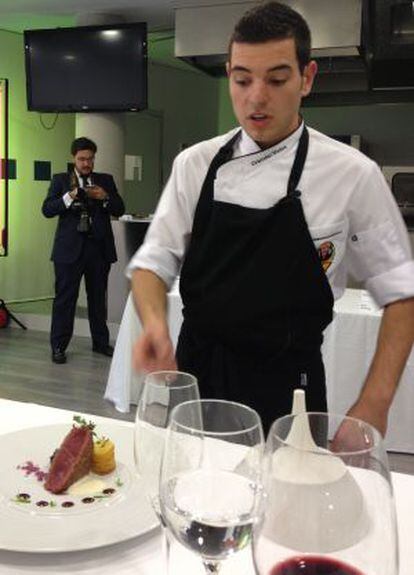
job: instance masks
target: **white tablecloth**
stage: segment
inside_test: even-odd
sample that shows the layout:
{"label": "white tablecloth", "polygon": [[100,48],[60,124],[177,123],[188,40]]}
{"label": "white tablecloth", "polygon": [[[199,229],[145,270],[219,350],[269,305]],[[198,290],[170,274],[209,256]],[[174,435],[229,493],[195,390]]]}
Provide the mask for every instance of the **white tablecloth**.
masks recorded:
{"label": "white tablecloth", "polygon": [[[0,575],[30,575],[34,574],[63,575],[166,575],[161,542],[160,529],[156,528],[147,534],[122,543],[85,551],[61,553],[26,553],[7,551],[0,548]],[[55,424],[67,423],[69,427],[72,423],[73,412],[31,404],[0,399],[0,434],[11,432],[26,428]],[[177,544],[172,546],[170,562],[170,575],[205,575],[198,557]],[[223,571],[223,575],[254,575],[250,554],[237,556]],[[94,421],[97,425],[107,423],[123,426],[131,430],[130,450],[133,450],[133,423],[83,414],[85,419]],[[57,524],[57,528],[65,528]]]}
{"label": "white tablecloth", "polygon": [[[323,349],[327,380],[328,402],[331,410],[340,413],[345,413],[355,400],[366,375],[374,353],[382,314],[375,306],[367,293],[362,290],[346,290],[344,296],[335,303],[335,319],[327,330]],[[414,350],[409,357],[390,411],[389,423],[386,439],[387,448],[392,451],[414,453]]]}
{"label": "white tablecloth", "polygon": [[[345,413],[357,397],[368,370],[375,348],[382,312],[377,309],[366,291],[348,289],[342,298],[335,303],[335,319],[326,331],[323,351],[326,373],[329,411],[340,413]],[[130,403],[136,404],[142,388],[142,377],[133,372],[131,361],[132,347],[142,329],[133,305],[131,296],[129,296],[124,312],[116,344],[105,394],[105,398],[113,402],[116,408],[122,412],[129,412]],[[390,413],[389,427],[386,439],[387,448],[394,451],[414,453],[414,351],[408,361]],[[169,306],[169,323],[173,342],[176,343],[182,320],[182,302],[176,285],[168,296]]]}
{"label": "white tablecloth", "polygon": [[[118,411],[125,413],[129,412],[131,403],[136,405],[142,390],[142,376],[133,371],[132,364],[132,348],[142,330],[139,319],[135,310],[131,294],[130,294],[126,303],[116,342],[104,397],[113,403]],[[182,322],[182,302],[176,285],[168,295],[168,321],[173,342],[176,345]]]}
{"label": "white tablecloth", "polygon": [[[88,551],[64,553],[19,553],[0,550],[0,575],[27,575],[40,574],[67,575],[71,574],[84,575],[166,575],[162,560],[160,532],[156,530],[148,534],[123,543]],[[412,550],[412,534],[414,530],[414,476],[392,473],[395,493],[400,544],[400,575],[414,575],[414,554]],[[72,412],[30,404],[0,399],[0,434],[37,426],[61,423],[72,423]],[[204,575],[197,558],[179,546],[174,546],[171,559],[171,575]],[[253,571],[249,558],[241,556],[223,569],[223,575],[253,575]],[[105,423],[117,424],[131,428],[131,444],[133,435],[131,423],[97,417],[85,414],[86,419],[92,419],[97,423]]]}

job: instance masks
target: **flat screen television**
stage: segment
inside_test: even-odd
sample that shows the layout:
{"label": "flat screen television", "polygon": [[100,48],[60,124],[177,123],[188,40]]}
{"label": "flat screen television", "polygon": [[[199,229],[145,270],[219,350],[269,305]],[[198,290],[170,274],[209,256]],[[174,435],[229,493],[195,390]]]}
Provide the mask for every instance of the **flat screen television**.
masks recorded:
{"label": "flat screen television", "polygon": [[147,29],[145,23],[128,23],[122,24],[49,29],[27,30],[24,33],[27,95],[27,103],[29,111],[50,112],[136,111],[147,108]]}

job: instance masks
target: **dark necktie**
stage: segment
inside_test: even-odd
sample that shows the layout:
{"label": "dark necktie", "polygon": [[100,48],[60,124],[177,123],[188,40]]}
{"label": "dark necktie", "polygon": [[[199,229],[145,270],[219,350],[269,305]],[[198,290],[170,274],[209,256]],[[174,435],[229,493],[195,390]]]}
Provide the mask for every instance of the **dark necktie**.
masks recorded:
{"label": "dark necktie", "polygon": [[83,189],[87,189],[86,188],[89,184],[88,180],[88,176],[82,175],[80,176],[82,183],[82,184]]}
{"label": "dark necktie", "polygon": [[80,175],[81,186],[84,191],[82,195],[82,204],[83,208],[81,214],[81,220],[82,224],[81,226],[82,230],[80,231],[86,232],[88,237],[92,237],[92,223],[91,204],[87,196],[86,192],[86,188],[90,185],[88,181],[88,176],[84,175]]}

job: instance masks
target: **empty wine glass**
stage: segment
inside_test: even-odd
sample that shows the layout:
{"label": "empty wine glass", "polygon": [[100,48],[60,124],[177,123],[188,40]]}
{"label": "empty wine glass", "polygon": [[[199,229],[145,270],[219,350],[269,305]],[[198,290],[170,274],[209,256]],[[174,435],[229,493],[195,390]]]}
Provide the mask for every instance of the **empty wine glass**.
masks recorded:
{"label": "empty wine glass", "polygon": [[386,452],[380,433],[366,422],[339,415],[307,412],[280,418],[271,427],[266,444],[264,482],[267,499],[264,520],[254,533],[254,559],[259,575],[398,575],[398,551],[394,499]]}
{"label": "empty wine glass", "polygon": [[[145,379],[142,394],[137,408],[134,431],[134,450],[135,466],[138,473],[143,482],[147,495],[156,514],[163,526],[160,510],[159,499],[159,481],[160,469],[165,437],[170,414],[174,407],[185,401],[199,398],[199,392],[196,378],[191,374],[175,371],[160,371],[148,374]],[[163,541],[165,558],[168,567],[169,551],[168,540],[165,533]]]}
{"label": "empty wine glass", "polygon": [[264,449],[263,431],[259,416],[254,410],[241,404],[222,400],[200,400],[186,402],[176,407],[171,414],[164,452],[160,480],[160,504],[165,523],[174,537],[186,547],[201,556],[206,573],[218,573],[223,560],[248,546],[251,542],[253,526],[260,516],[261,508],[261,468]]}

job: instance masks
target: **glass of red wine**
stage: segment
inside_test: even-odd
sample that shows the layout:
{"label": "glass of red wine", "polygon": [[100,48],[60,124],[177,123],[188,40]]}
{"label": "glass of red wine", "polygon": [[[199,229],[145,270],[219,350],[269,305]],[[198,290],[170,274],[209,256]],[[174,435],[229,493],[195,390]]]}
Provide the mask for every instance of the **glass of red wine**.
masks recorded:
{"label": "glass of red wine", "polygon": [[398,575],[398,545],[394,499],[386,452],[380,433],[366,422],[340,415],[304,412],[299,414],[286,416],[275,421],[270,430],[266,444],[264,480],[266,499],[264,518],[255,530],[253,546],[255,566],[259,575]]}

